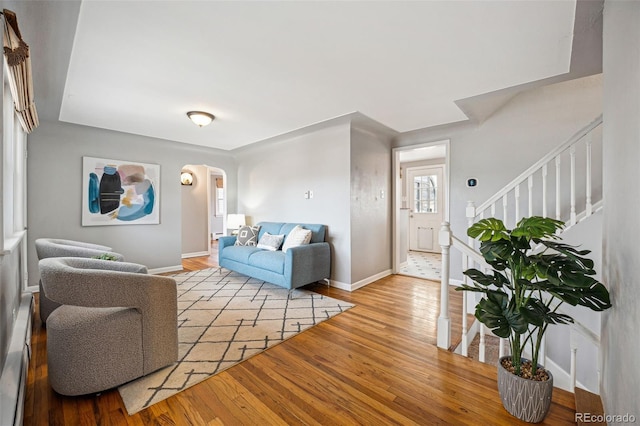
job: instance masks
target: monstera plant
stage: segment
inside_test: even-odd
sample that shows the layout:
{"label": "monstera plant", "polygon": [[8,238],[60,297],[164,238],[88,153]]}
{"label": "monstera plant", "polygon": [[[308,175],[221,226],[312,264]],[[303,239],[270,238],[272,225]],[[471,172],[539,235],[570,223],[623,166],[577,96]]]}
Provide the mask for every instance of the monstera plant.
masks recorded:
{"label": "monstera plant", "polygon": [[[497,336],[509,339],[511,352],[510,359],[510,371],[517,376],[535,380],[545,380],[546,374],[538,375],[538,360],[542,339],[549,325],[572,323],[573,318],[557,310],[564,303],[584,306],[595,311],[603,311],[611,306],[609,294],[605,286],[594,278],[595,273],[593,261],[585,257],[591,252],[561,242],[557,232],[564,228],[564,223],[555,219],[540,217],[529,217],[521,220],[514,229],[508,230],[500,219],[493,218],[483,219],[468,228],[468,235],[480,241],[480,252],[492,269],[489,274],[473,268],[463,272],[473,281],[473,285],[463,285],[457,290],[484,293],[476,308],[474,316]],[[523,372],[523,354],[526,348],[531,349],[530,372]],[[504,407],[515,415],[507,405],[501,391]]]}

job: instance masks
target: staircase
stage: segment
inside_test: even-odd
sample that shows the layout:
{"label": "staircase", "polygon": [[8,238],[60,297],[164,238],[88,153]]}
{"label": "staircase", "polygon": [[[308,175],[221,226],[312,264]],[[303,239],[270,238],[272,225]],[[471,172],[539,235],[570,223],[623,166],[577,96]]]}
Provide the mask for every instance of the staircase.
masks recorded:
{"label": "staircase", "polygon": [[[524,216],[536,216],[553,217],[566,223],[565,232],[602,209],[602,140],[601,136],[602,116],[599,116],[555,149],[542,158],[479,206],[470,201],[465,209],[468,227],[487,216],[501,219],[507,227],[512,227]],[[452,234],[449,223],[444,222],[439,233],[439,243],[442,248],[441,308],[438,320],[438,347],[450,348],[450,321],[447,290],[451,280],[451,249],[459,251],[463,257],[457,273],[473,267],[484,271],[490,269],[476,248],[476,242],[470,237],[460,238]],[[486,359],[487,339],[498,339],[498,356],[506,355],[506,339],[499,339],[486,330],[484,326],[474,319],[468,324],[467,315],[462,315],[462,341],[455,351],[464,356],[469,356],[469,348],[475,337],[478,349],[473,351],[481,362],[492,361]],[[560,386],[572,392],[576,389],[576,354],[580,346],[585,342],[598,352],[598,391],[600,383],[600,336],[577,321],[571,328],[571,361],[570,372],[564,372],[566,384]],[[475,294],[465,293],[462,312],[473,313],[477,302]],[[539,357],[547,369],[557,364],[545,356],[544,342]],[[470,284],[468,277],[464,276],[464,284]]]}

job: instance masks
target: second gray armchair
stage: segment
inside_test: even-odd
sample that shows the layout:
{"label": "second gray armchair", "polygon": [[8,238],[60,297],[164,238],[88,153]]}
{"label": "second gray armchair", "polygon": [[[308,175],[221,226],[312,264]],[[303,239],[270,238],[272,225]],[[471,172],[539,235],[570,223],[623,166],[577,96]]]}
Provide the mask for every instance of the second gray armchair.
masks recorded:
{"label": "second gray armchair", "polygon": [[[54,257],[73,257],[90,258],[96,256],[100,256],[106,253],[110,254],[116,261],[124,261],[124,255],[113,252],[111,247],[90,243],[63,239],[45,238],[40,238],[35,241],[36,252],[39,260]],[[45,324],[49,315],[60,305],[50,300],[44,293],[41,282],[40,281],[39,298],[39,307],[41,322]]]}

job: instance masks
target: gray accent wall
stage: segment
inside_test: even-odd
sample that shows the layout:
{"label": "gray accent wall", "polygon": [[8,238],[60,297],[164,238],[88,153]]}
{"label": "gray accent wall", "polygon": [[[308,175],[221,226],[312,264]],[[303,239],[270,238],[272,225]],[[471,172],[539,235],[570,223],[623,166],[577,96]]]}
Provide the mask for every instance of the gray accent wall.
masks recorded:
{"label": "gray accent wall", "polygon": [[[182,213],[181,185],[179,179],[181,169],[186,164],[204,164],[223,169],[228,177],[229,206],[237,204],[236,193],[237,164],[230,154],[224,151],[164,140],[70,124],[45,122],[29,136],[28,162],[29,283],[36,286],[39,278],[34,242],[36,238],[51,237],[85,241],[107,245],[122,253],[128,261],[144,264],[151,269],[181,265]],[[135,161],[160,164],[160,225],[135,225],[82,227],[81,222],[82,182],[82,156]]]}
{"label": "gray accent wall", "polygon": [[351,130],[351,175],[350,179],[351,185],[351,257],[352,267],[350,283],[356,283],[370,278],[391,269],[392,240],[391,235],[391,213],[392,209],[391,184],[391,138],[387,136],[353,126]]}
{"label": "gray accent wall", "polygon": [[640,2],[624,1],[606,1],[604,11],[604,47],[603,70],[605,75],[603,112],[604,122],[604,196],[605,208],[603,222],[604,283],[610,290],[613,308],[604,313],[602,341],[604,357],[602,394],[605,412],[610,415],[631,413],[639,420],[638,392],[640,381],[640,369],[637,362],[640,350],[640,254],[638,239],[640,228],[638,217],[640,210],[640,198],[637,184],[640,178]]}
{"label": "gray accent wall", "polygon": [[[255,224],[261,221],[317,223],[328,225],[327,241],[331,244],[332,266],[331,279],[345,283],[351,283],[351,274],[350,165],[350,125],[348,121],[340,120],[334,124],[311,129],[295,136],[255,144],[237,151],[236,156],[238,163],[238,213],[245,213],[248,223]],[[304,193],[313,190],[313,198],[306,199]]]}

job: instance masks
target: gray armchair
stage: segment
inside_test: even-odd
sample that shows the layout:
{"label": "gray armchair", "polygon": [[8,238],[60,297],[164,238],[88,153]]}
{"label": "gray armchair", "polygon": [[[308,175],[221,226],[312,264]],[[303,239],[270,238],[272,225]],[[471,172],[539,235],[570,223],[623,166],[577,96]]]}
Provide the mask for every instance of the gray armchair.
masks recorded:
{"label": "gray armchair", "polygon": [[39,263],[42,285],[48,298],[62,305],[51,313],[47,322],[47,352],[49,381],[55,391],[64,395],[77,395],[93,393],[112,388],[178,361],[177,312],[177,289],[175,280],[171,278],[146,274],[146,267],[131,263],[68,257],[43,259]]}
{"label": "gray armchair", "polygon": [[[118,253],[113,252],[111,247],[95,244],[76,241],[63,239],[41,238],[35,241],[36,252],[39,260],[52,257],[74,257],[89,258],[102,255],[108,253],[114,257],[117,261],[124,261],[124,256]],[[41,281],[39,284],[39,308],[41,321],[44,325],[48,317],[60,305],[50,300],[44,293],[42,287]]]}

